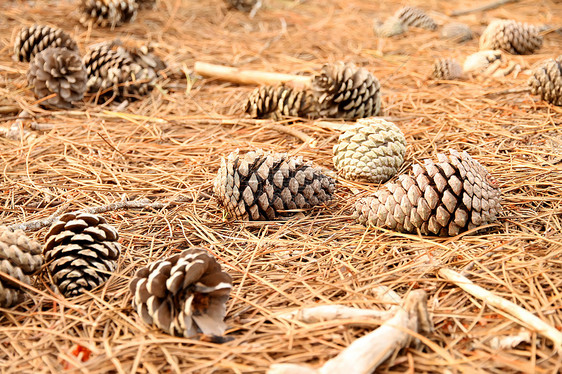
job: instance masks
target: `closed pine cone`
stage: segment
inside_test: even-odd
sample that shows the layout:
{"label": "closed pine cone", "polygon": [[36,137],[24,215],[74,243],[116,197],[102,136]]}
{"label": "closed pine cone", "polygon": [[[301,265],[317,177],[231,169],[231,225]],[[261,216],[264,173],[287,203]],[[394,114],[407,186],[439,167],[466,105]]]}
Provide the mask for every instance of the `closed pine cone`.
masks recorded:
{"label": "closed pine cone", "polygon": [[530,54],[541,48],[543,41],[542,37],[539,33],[539,28],[535,26],[522,23],[512,20],[493,20],[487,27],[480,38],[480,50],[489,50],[500,49],[512,54],[519,54],[523,55]]}
{"label": "closed pine cone", "polygon": [[[43,263],[43,257],[41,253],[41,247],[39,243],[31,239],[21,230],[12,231],[4,226],[0,226],[0,272],[4,273],[12,277],[25,284],[31,285],[31,280],[30,275],[39,270]],[[23,301],[24,297],[24,290],[17,284],[0,276],[0,307],[5,308],[10,307]]]}
{"label": "closed pine cone", "polygon": [[500,193],[495,180],[482,166],[465,152],[461,153],[451,150],[449,156],[438,154],[438,163],[426,159],[424,165],[413,165],[413,175],[401,175],[396,183],[388,183],[371,197],[359,199],[355,206],[354,218],[361,224],[381,227],[398,231],[414,233],[418,230],[425,235],[432,234],[444,236],[452,236],[495,221],[500,208]]}
{"label": "closed pine cone", "polygon": [[421,9],[414,7],[409,6],[405,6],[397,11],[394,16],[402,21],[402,23],[409,27],[416,27],[428,30],[435,30],[437,27],[437,25],[433,19],[429,16]]}
{"label": "closed pine cone", "polygon": [[303,161],[301,157],[290,157],[286,154],[276,153],[266,153],[262,150],[252,151],[241,157],[236,149],[225,160],[223,157],[217,176],[214,181],[214,192],[220,205],[230,214],[238,218],[252,220],[271,220],[294,213],[295,210],[309,209],[332,199],[335,188],[335,180],[323,174],[321,169]]}
{"label": "closed pine cone", "polygon": [[312,83],[312,89],[318,104],[319,115],[323,117],[333,118],[354,119],[375,116],[379,114],[381,106],[381,99],[380,84],[377,78],[367,70],[363,68],[358,68],[353,64],[340,62],[333,64],[327,64],[323,66],[321,73],[315,76]]}
{"label": "closed pine cone", "polygon": [[154,325],[172,335],[187,337],[193,337],[200,332],[207,335],[219,336],[223,334],[226,327],[224,320],[226,313],[226,305],[232,286],[232,279],[227,273],[222,271],[219,263],[203,248],[193,247],[171,257],[154,262],[138,271],[128,287],[133,295],[132,305],[146,324]]}
{"label": "closed pine cone", "polygon": [[297,90],[284,86],[263,86],[255,89],[250,95],[245,105],[245,111],[255,118],[267,118],[280,119],[284,117],[306,117],[314,115],[314,98],[308,91],[302,90]]}
{"label": "closed pine cone", "polygon": [[107,223],[103,217],[85,213],[67,213],[60,217],[51,227],[45,238],[44,252],[49,271],[62,294],[66,297],[73,297],[95,288],[106,282],[115,270],[120,252],[120,247],[117,230]]}
{"label": "closed pine cone", "polygon": [[248,13],[254,10],[254,8],[259,8],[261,5],[261,0],[225,0],[225,1],[229,7],[236,9],[240,11]]}
{"label": "closed pine cone", "polygon": [[104,27],[112,27],[120,25],[127,22],[132,22],[135,18],[137,14],[138,5],[136,0],[81,0],[80,6],[80,10],[82,14],[80,21],[86,27],[91,23],[97,26]]}
{"label": "closed pine cone", "polygon": [[131,56],[127,53],[126,54],[112,49],[106,45],[102,45],[91,50],[84,58],[84,62],[88,76],[88,82],[87,84],[89,92],[99,92],[103,94],[115,94],[117,100],[131,98],[146,95],[152,88],[152,84],[156,77],[155,70],[148,68],[144,68],[131,60]]}
{"label": "closed pine cone", "polygon": [[393,123],[382,119],[370,118],[357,120],[357,126],[345,132],[339,137],[338,142],[333,148],[334,155],[333,160],[336,169],[341,173],[344,178],[354,180],[362,180],[375,183],[384,182],[396,174],[403,162],[406,149],[406,140],[401,130]]}
{"label": "closed pine cone", "polygon": [[34,26],[24,28],[18,33],[14,45],[14,54],[17,60],[23,62],[30,62],[36,54],[50,47],[66,48],[75,52],[79,52],[77,44],[70,36],[61,29],[43,25],[32,25]]}
{"label": "closed pine cone", "polygon": [[64,48],[48,48],[35,55],[34,59],[31,61],[27,75],[28,82],[33,87],[35,96],[40,99],[56,93],[56,95],[41,102],[42,105],[47,105],[56,107],[67,108],[72,107],[72,102],[82,100],[86,89],[87,78],[86,71],[80,56],[77,52]]}
{"label": "closed pine cone", "polygon": [[454,80],[462,77],[463,72],[462,68],[459,63],[455,60],[450,58],[442,58],[435,61],[431,78],[439,80]]}
{"label": "closed pine cone", "polygon": [[562,54],[555,59],[549,59],[536,68],[533,73],[528,82],[533,94],[539,94],[543,100],[558,106],[562,106]]}

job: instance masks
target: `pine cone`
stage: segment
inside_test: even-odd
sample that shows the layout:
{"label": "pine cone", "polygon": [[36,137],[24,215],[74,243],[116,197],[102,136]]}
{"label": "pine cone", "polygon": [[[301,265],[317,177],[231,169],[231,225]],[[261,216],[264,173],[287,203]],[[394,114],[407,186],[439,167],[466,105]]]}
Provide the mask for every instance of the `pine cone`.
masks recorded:
{"label": "pine cone", "polygon": [[536,68],[533,73],[528,82],[533,94],[539,94],[543,100],[558,106],[562,106],[562,54],[555,59],[549,59]]}
{"label": "pine cone", "polygon": [[378,79],[372,74],[364,68],[358,68],[353,64],[340,62],[335,64],[328,64],[324,65],[320,74],[315,76],[312,83],[312,88],[319,107],[319,115],[323,117],[335,118],[354,119],[375,116],[379,114],[381,106],[381,100],[380,85]]}
{"label": "pine cone", "polygon": [[30,65],[27,75],[28,82],[33,88],[36,97],[40,99],[53,94],[57,95],[41,102],[41,104],[64,108],[72,107],[72,102],[82,100],[86,89],[87,77],[85,68],[78,53],[65,48],[48,48],[36,54]]}
{"label": "pine cone", "polygon": [[[25,284],[31,284],[30,275],[39,270],[43,263],[43,258],[40,244],[30,238],[21,230],[12,231],[4,226],[0,226],[0,272],[4,273],[12,277]],[[4,278],[0,276],[0,307],[7,308],[19,303],[24,300],[24,293],[18,284]]]}
{"label": "pine cone", "polygon": [[344,178],[354,180],[363,180],[376,183],[384,182],[396,174],[403,162],[406,149],[406,140],[401,130],[393,123],[382,119],[370,118],[357,120],[357,126],[345,132],[339,136],[338,142],[333,148],[334,155],[333,160],[336,169],[341,172]]}
{"label": "pine cone", "polygon": [[117,48],[117,52],[127,55],[132,61],[140,66],[145,69],[154,71],[154,76],[159,71],[166,69],[167,66],[165,62],[153,53],[153,48],[148,45],[143,45],[139,47],[131,46],[124,45]]}
{"label": "pine cone", "polygon": [[500,49],[512,54],[523,54],[521,55],[531,54],[541,48],[543,41],[542,37],[539,33],[539,28],[535,26],[510,20],[493,20],[487,27],[480,38],[480,50]]}
{"label": "pine cone", "polygon": [[67,34],[62,29],[41,25],[34,25],[30,27],[23,28],[17,36],[14,45],[14,54],[17,60],[21,62],[30,62],[36,54],[50,47],[66,48],[72,51],[79,53],[77,43]]}
{"label": "pine cone", "polygon": [[81,0],[80,6],[80,10],[82,14],[80,21],[84,26],[88,27],[90,23],[102,27],[112,27],[120,25],[127,22],[132,22],[135,18],[137,14],[138,5],[136,0]]}
{"label": "pine cone", "polygon": [[114,94],[118,100],[145,95],[152,89],[156,74],[153,69],[146,69],[137,64],[132,61],[129,54],[125,54],[111,49],[106,45],[102,45],[91,50],[84,58],[84,62],[88,76],[88,82],[87,84],[89,92],[99,92],[102,94]]}
{"label": "pine cone", "polygon": [[239,11],[249,13],[256,10],[260,8],[262,4],[262,0],[225,0],[225,1],[230,8],[233,8],[239,10]]}
{"label": "pine cone", "polygon": [[323,174],[322,170],[309,163],[303,162],[302,157],[290,157],[286,154],[275,153],[270,154],[260,150],[249,152],[241,158],[237,150],[231,153],[226,159],[222,159],[218,174],[214,181],[214,192],[220,205],[224,207],[227,212],[238,218],[252,220],[272,220],[280,216],[287,216],[297,210],[308,209],[326,202],[330,200],[335,190],[335,180]]}
{"label": "pine cone", "polygon": [[406,32],[409,27],[403,23],[399,18],[393,16],[384,21],[384,23],[379,20],[375,20],[374,29],[375,34],[380,37],[384,37],[386,38],[402,34]]}
{"label": "pine cone", "polygon": [[414,233],[419,229],[422,235],[433,234],[444,236],[453,236],[465,231],[496,221],[496,215],[500,209],[500,193],[495,180],[482,166],[465,152],[461,153],[451,150],[449,156],[438,154],[438,163],[426,159],[423,166],[413,165],[413,176],[401,175],[396,183],[388,183],[371,197],[359,199],[355,206],[354,218],[361,224],[382,227],[398,231]]}
{"label": "pine cone", "polygon": [[463,70],[459,63],[455,60],[450,58],[442,58],[435,61],[431,78],[439,80],[454,80],[462,77]]}
{"label": "pine cone", "polygon": [[440,35],[442,39],[453,40],[459,43],[465,42],[473,39],[473,35],[472,31],[468,25],[462,23],[452,22],[453,23],[448,23],[443,26],[441,30]]}
{"label": "pine cone", "polygon": [[45,238],[46,242],[44,252],[50,273],[62,294],[66,297],[71,297],[79,295],[86,291],[92,290],[105,282],[116,268],[117,260],[120,254],[120,245],[117,241],[118,233],[116,229],[109,225],[103,217],[85,213],[67,213],[60,217],[51,227]]}
{"label": "pine cone", "polygon": [[416,27],[428,30],[435,30],[437,27],[437,25],[433,19],[429,16],[421,9],[414,7],[409,6],[405,6],[397,11],[393,16],[401,20],[404,25],[411,27]]}
{"label": "pine cone", "polygon": [[224,320],[226,312],[226,305],[232,285],[231,277],[227,273],[222,271],[219,263],[204,248],[194,247],[166,259],[157,261],[139,270],[129,285],[133,298],[132,304],[136,311],[147,324],[155,325],[171,335],[187,337],[193,337],[199,332],[209,335],[223,335],[226,327]]}
{"label": "pine cone", "polygon": [[137,5],[138,3],[138,8],[141,9],[154,9],[156,6],[156,0],[136,0]]}
{"label": "pine cone", "polygon": [[312,95],[307,91],[298,91],[285,86],[263,86],[255,89],[250,95],[245,106],[245,111],[255,118],[267,118],[280,119],[284,117],[303,117],[314,116],[314,107],[315,101]]}
{"label": "pine cone", "polygon": [[497,50],[484,50],[472,54],[467,57],[463,65],[463,72],[470,72],[481,73],[485,71],[493,64],[499,64],[503,61],[503,57],[501,51]]}

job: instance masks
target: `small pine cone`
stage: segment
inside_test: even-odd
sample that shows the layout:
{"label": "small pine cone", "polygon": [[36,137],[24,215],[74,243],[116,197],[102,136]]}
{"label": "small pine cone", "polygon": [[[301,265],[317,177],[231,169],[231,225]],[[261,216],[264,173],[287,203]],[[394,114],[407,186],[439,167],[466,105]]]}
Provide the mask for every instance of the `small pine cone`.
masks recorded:
{"label": "small pine cone", "polygon": [[442,58],[435,61],[431,78],[439,80],[454,80],[462,77],[463,72],[462,68],[459,63],[455,60],[450,58]]}
{"label": "small pine cone", "polygon": [[327,64],[323,66],[321,73],[313,78],[312,89],[317,101],[319,115],[323,117],[333,118],[354,119],[375,116],[380,113],[381,105],[381,99],[380,84],[377,78],[367,70],[363,68],[358,68],[353,64],[340,62],[333,64]]}
{"label": "small pine cone", "polygon": [[503,61],[503,57],[501,51],[497,50],[484,50],[472,54],[467,57],[463,65],[463,70],[465,73],[470,72],[481,73],[487,70],[491,65],[495,64],[499,64]]}
{"label": "small pine cone", "polygon": [[500,49],[512,54],[520,54],[522,55],[531,54],[542,47],[543,40],[538,27],[519,22],[512,20],[493,20],[487,27],[480,38],[480,50]]}
{"label": "small pine cone", "polygon": [[406,140],[401,130],[393,123],[382,119],[370,118],[357,120],[357,125],[339,136],[338,142],[333,148],[334,155],[333,160],[336,169],[341,172],[344,178],[354,180],[361,180],[378,183],[386,181],[396,174],[403,162],[406,149]]}
{"label": "small pine cone", "polygon": [[224,321],[226,313],[226,305],[232,286],[232,279],[227,273],[222,271],[219,262],[204,249],[199,247],[193,247],[168,258],[154,262],[138,271],[128,287],[133,295],[132,306],[148,325],[154,325],[171,335],[187,337],[194,337],[200,332],[207,335],[216,336],[223,335],[226,328]]}
{"label": "small pine cone", "polygon": [[473,39],[473,35],[472,31],[469,26],[463,23],[453,22],[452,23],[448,23],[443,26],[440,33],[440,38],[448,40],[452,40],[458,43],[460,43],[471,40]]}
{"label": "small pine cone", "polygon": [[130,55],[112,49],[106,45],[102,45],[91,50],[84,58],[84,63],[88,77],[88,91],[109,95],[115,94],[118,100],[136,96],[142,96],[147,94],[152,88],[152,84],[156,77],[156,74],[153,69],[146,69],[132,61]]}
{"label": "small pine cone", "polygon": [[77,52],[64,48],[48,48],[36,54],[30,65],[27,75],[28,82],[33,87],[35,96],[40,99],[56,93],[56,96],[50,98],[42,101],[42,105],[48,105],[56,107],[67,108],[72,107],[72,102],[82,100],[86,89],[87,77],[86,70],[80,56]]}
{"label": "small pine cone", "polygon": [[408,30],[408,26],[403,23],[399,18],[393,16],[384,21],[384,23],[379,20],[375,20],[374,31],[377,36],[386,38],[402,34]]}
{"label": "small pine cone", "polygon": [[143,45],[139,47],[129,46],[121,46],[117,48],[117,52],[121,53],[128,56],[132,61],[142,67],[143,69],[152,70],[156,73],[159,71],[166,69],[167,66],[165,62],[153,53],[153,48],[148,45]]}
{"label": "small pine cone", "polygon": [[284,117],[303,117],[314,116],[314,107],[315,101],[312,95],[307,91],[300,91],[284,86],[266,86],[256,88],[250,95],[245,105],[245,111],[254,118],[267,118],[280,119]]}
{"label": "small pine cone", "polygon": [[549,59],[536,68],[533,73],[528,82],[533,94],[540,95],[543,100],[558,106],[562,106],[562,54],[555,59]]}
{"label": "small pine cone", "polygon": [[136,0],[81,0],[80,6],[80,10],[82,14],[80,21],[84,26],[88,27],[90,23],[102,27],[114,27],[134,20],[137,14],[138,5]]}
{"label": "small pine cone", "polygon": [[21,62],[28,62],[32,61],[35,55],[44,50],[50,47],[57,48],[66,48],[72,51],[79,52],[77,44],[70,36],[61,29],[42,25],[34,25],[30,27],[23,28],[17,36],[14,45],[14,54],[17,60]]}
{"label": "small pine cone", "polygon": [[71,297],[79,295],[86,291],[92,290],[105,282],[116,268],[117,260],[120,254],[120,245],[117,241],[118,233],[103,217],[85,213],[67,213],[60,217],[51,227],[45,238],[44,254],[47,262],[49,271],[62,294],[66,297]]}
{"label": "small pine cone", "polygon": [[444,236],[453,236],[463,232],[495,221],[500,208],[500,193],[495,179],[476,161],[465,152],[461,153],[451,150],[449,156],[438,154],[438,163],[426,159],[424,165],[413,165],[413,175],[401,175],[396,183],[388,183],[371,197],[359,199],[355,206],[354,218],[361,224],[382,227],[398,231],[414,233],[418,230],[425,235],[432,234]]}
{"label": "small pine cone", "polygon": [[[31,239],[21,230],[12,231],[4,226],[0,226],[0,272],[4,273],[14,278],[23,283],[30,285],[31,283],[30,275],[39,270],[43,263],[43,257],[41,253],[41,247],[39,243]],[[21,302],[24,298],[24,293],[18,284],[4,278],[0,276],[0,307],[5,308],[12,306]]]}
{"label": "small pine cone", "polygon": [[241,158],[236,150],[229,155],[226,159],[222,159],[218,174],[214,181],[214,192],[220,205],[224,207],[227,212],[238,218],[252,220],[271,220],[294,213],[298,210],[308,209],[331,200],[335,189],[335,180],[325,175],[321,169],[303,161],[301,157],[290,157],[286,154],[276,153],[270,154],[260,150],[249,152]]}
{"label": "small pine cone", "polygon": [[437,30],[437,25],[433,19],[429,16],[421,9],[414,7],[409,6],[405,6],[397,11],[393,16],[401,20],[404,25],[411,27],[416,27],[428,30]]}
{"label": "small pine cone", "polygon": [[239,11],[249,13],[260,7],[261,7],[262,0],[225,0],[225,1],[230,8],[233,8],[239,10]]}

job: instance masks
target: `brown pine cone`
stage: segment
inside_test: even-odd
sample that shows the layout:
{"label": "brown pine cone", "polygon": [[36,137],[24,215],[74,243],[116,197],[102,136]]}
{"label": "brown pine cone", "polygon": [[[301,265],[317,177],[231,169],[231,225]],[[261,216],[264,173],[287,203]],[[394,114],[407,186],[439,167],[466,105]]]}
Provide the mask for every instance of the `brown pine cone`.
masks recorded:
{"label": "brown pine cone", "polygon": [[333,118],[354,119],[375,116],[380,113],[381,103],[381,99],[380,84],[377,78],[367,70],[363,68],[358,68],[353,64],[340,62],[333,64],[327,64],[323,66],[321,73],[315,76],[312,83],[312,89],[317,101],[319,115],[323,117]]}
{"label": "brown pine cone", "polygon": [[78,53],[65,48],[48,48],[36,54],[30,65],[27,75],[28,83],[33,87],[35,95],[39,100],[55,93],[55,96],[40,102],[43,105],[65,108],[72,107],[72,102],[83,100],[82,99],[86,90],[87,77],[85,68]]}
{"label": "brown pine cone", "polygon": [[60,291],[66,297],[71,297],[79,295],[86,291],[92,290],[106,282],[115,270],[120,252],[120,245],[118,241],[118,232],[102,217],[96,215],[84,213],[67,213],[60,217],[51,227],[45,238],[44,254],[47,262],[49,271]]}
{"label": "brown pine cone", "polygon": [[495,221],[500,208],[500,192],[495,179],[476,161],[465,152],[461,153],[450,149],[450,155],[438,154],[438,163],[426,159],[423,165],[413,165],[413,175],[401,175],[396,183],[388,183],[371,197],[361,198],[356,202],[354,217],[359,224],[381,227],[393,230],[412,233],[419,232],[425,235],[432,234],[444,236],[452,236]]}
{"label": "brown pine cone", "polygon": [[17,60],[21,62],[29,62],[34,58],[36,54],[50,47],[66,48],[79,54],[77,43],[66,33],[61,29],[43,25],[33,25],[33,26],[22,29],[17,36],[14,45],[14,54]]}
{"label": "brown pine cone", "polygon": [[260,150],[252,151],[240,158],[238,150],[233,152],[225,160],[223,157],[217,176],[214,181],[214,192],[219,203],[230,214],[238,218],[252,220],[271,220],[294,213],[298,210],[305,210],[324,203],[332,199],[335,189],[335,180],[323,174],[322,170],[302,161],[302,157],[290,157],[286,154],[275,153],[271,154]]}
{"label": "brown pine cone", "polygon": [[222,271],[219,263],[204,248],[193,247],[168,258],[154,262],[138,271],[128,287],[133,295],[132,306],[148,325],[154,325],[172,335],[187,337],[194,337],[200,332],[204,334],[218,336],[223,335],[226,327],[224,320],[226,313],[226,305],[232,286],[232,279],[227,273]]}
{"label": "brown pine cone", "polygon": [[512,54],[523,54],[521,55],[531,54],[542,47],[543,40],[538,27],[519,22],[512,20],[493,20],[487,27],[480,38],[480,50],[491,50],[500,49]]}
{"label": "brown pine cone", "polygon": [[306,90],[299,91],[285,86],[263,86],[255,89],[250,95],[245,105],[245,111],[254,118],[272,118],[276,120],[286,117],[313,117],[315,113],[314,107],[315,103],[314,97]]}
{"label": "brown pine cone", "polygon": [[421,9],[414,7],[409,6],[405,6],[395,12],[394,17],[402,21],[403,24],[409,27],[416,27],[428,30],[433,30],[437,29],[437,25],[433,19],[429,16]]}
{"label": "brown pine cone", "polygon": [[136,0],[137,5],[138,3],[138,8],[141,9],[154,9],[156,6],[156,0]]}
{"label": "brown pine cone", "polygon": [[455,60],[450,58],[442,58],[435,61],[431,78],[439,80],[454,80],[462,77],[463,72],[462,68],[459,63]]}
{"label": "brown pine cone", "polygon": [[[30,238],[21,230],[12,231],[4,226],[0,226],[0,272],[4,273],[14,278],[20,282],[30,285],[31,281],[30,275],[39,270],[43,263],[43,258],[40,244]],[[0,307],[7,308],[20,303],[24,298],[24,291],[19,284],[6,279],[0,276]]]}
{"label": "brown pine cone", "polygon": [[562,54],[555,59],[549,59],[536,68],[533,73],[528,82],[533,94],[540,95],[543,100],[558,106],[562,106]]}
{"label": "brown pine cone", "polygon": [[82,14],[80,21],[83,25],[87,27],[91,24],[102,27],[114,27],[134,20],[137,14],[138,5],[136,0],[81,0],[80,6],[80,10]]}

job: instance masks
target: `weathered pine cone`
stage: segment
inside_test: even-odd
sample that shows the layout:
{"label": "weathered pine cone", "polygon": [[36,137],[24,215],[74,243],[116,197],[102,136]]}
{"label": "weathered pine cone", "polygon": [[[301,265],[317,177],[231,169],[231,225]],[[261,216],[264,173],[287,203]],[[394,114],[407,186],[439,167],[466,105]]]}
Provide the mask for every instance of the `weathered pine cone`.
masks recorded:
{"label": "weathered pine cone", "polygon": [[[43,263],[43,258],[40,244],[30,238],[21,230],[12,231],[4,226],[0,226],[0,272],[4,273],[25,284],[31,285],[31,275],[39,270]],[[16,283],[2,277],[0,277],[0,307],[7,308],[17,304],[24,300],[24,290]]]}
{"label": "weathered pine cone", "polygon": [[543,40],[538,27],[519,22],[512,20],[493,20],[487,27],[480,38],[480,50],[489,50],[500,49],[512,54],[519,54],[524,55],[531,54],[542,47]]}
{"label": "weathered pine cone", "polygon": [[167,65],[164,61],[153,53],[153,48],[148,45],[143,45],[139,47],[129,46],[125,45],[117,47],[117,52],[123,54],[128,55],[131,60],[143,68],[149,70],[153,70],[155,74],[159,71],[166,69]]}
{"label": "weathered pine cone", "polygon": [[339,136],[338,142],[333,148],[334,155],[333,160],[335,167],[345,179],[359,180],[378,183],[386,181],[396,174],[403,162],[406,149],[406,141],[403,133],[395,124],[381,119],[369,118],[357,120],[357,125]]}
{"label": "weathered pine cone", "polygon": [[217,176],[214,181],[214,192],[219,203],[230,214],[238,218],[252,220],[271,220],[294,213],[298,210],[305,210],[324,203],[332,199],[335,189],[335,180],[323,174],[321,169],[303,161],[301,157],[290,157],[286,154],[274,153],[272,154],[259,150],[249,152],[241,157],[236,150],[225,159],[223,157]]}
{"label": "weathered pine cone", "polygon": [[398,231],[414,233],[418,230],[421,234],[428,235],[454,236],[460,233],[495,221],[500,208],[500,192],[495,179],[476,161],[465,152],[461,153],[451,150],[449,156],[438,154],[438,163],[426,159],[424,165],[413,165],[413,175],[401,175],[396,183],[388,183],[372,196],[359,199],[355,205],[354,217],[360,224],[380,227]]}
{"label": "weathered pine cone", "polygon": [[225,0],[225,1],[230,8],[233,8],[239,10],[239,11],[248,13],[254,10],[254,8],[259,8],[261,5],[261,0]]}
{"label": "weathered pine cone", "polygon": [[388,18],[383,22],[379,20],[375,20],[374,27],[374,31],[377,36],[386,38],[402,34],[408,30],[408,26],[403,23],[398,17],[393,16]]}
{"label": "weathered pine cone", "polygon": [[562,54],[555,59],[549,59],[536,68],[533,73],[528,82],[533,94],[539,94],[543,100],[558,106],[562,106]]}
{"label": "weathered pine cone", "polygon": [[72,107],[72,102],[78,101],[82,99],[86,90],[87,77],[85,68],[78,53],[74,51],[64,48],[48,48],[36,54],[33,60],[31,61],[27,75],[28,82],[33,88],[35,95],[38,99],[44,98],[53,94],[57,94],[56,95],[41,102],[42,105],[66,108]]}
{"label": "weathered pine cone", "polygon": [[463,70],[459,63],[455,60],[450,58],[443,58],[436,60],[433,66],[433,72],[432,70],[431,78],[439,80],[453,80],[461,78],[463,73]]}
{"label": "weathered pine cone", "polygon": [[138,5],[136,0],[81,0],[80,7],[81,14],[80,22],[86,27],[91,24],[102,27],[114,27],[134,20],[137,14]]}
{"label": "weathered pine cone", "polygon": [[472,31],[469,26],[463,23],[454,22],[448,23],[443,26],[440,33],[440,37],[443,39],[452,40],[458,43],[461,43],[473,39],[473,35]]}
{"label": "weathered pine cone", "polygon": [[501,64],[503,60],[502,52],[499,50],[484,50],[472,54],[467,57],[463,65],[463,72],[467,73],[469,72],[480,73],[484,72],[488,69],[495,64]]}
{"label": "weathered pine cone", "polygon": [[319,116],[324,117],[333,118],[354,119],[375,116],[380,113],[381,105],[381,99],[380,84],[377,78],[367,70],[363,68],[358,68],[353,64],[340,62],[333,64],[327,64],[323,66],[321,73],[314,77],[312,83],[312,89],[317,102]]}
{"label": "weathered pine cone", "polygon": [[437,25],[433,19],[429,16],[421,9],[414,7],[409,6],[405,6],[395,12],[394,17],[400,19],[405,26],[412,27],[416,27],[428,30],[435,30],[437,27]]}
{"label": "weathered pine cone", "polygon": [[112,50],[108,45],[103,45],[90,50],[84,58],[84,63],[88,77],[87,87],[89,92],[99,92],[102,96],[106,95],[110,96],[115,95],[117,100],[132,98],[145,95],[152,89],[156,74],[154,70],[150,68],[144,68],[131,60],[131,55]]}
{"label": "weathered pine cone", "polygon": [[219,263],[204,248],[194,247],[165,259],[157,261],[139,270],[129,285],[130,290],[133,295],[132,306],[148,325],[154,325],[172,335],[187,337],[194,337],[200,332],[204,334],[218,336],[223,335],[226,327],[224,320],[226,313],[226,305],[232,286],[232,279],[227,273],[222,271]]}
{"label": "weathered pine cone", "polygon": [[267,118],[280,119],[284,117],[312,117],[315,113],[315,99],[307,90],[297,90],[284,86],[263,86],[255,89],[250,95],[245,105],[245,111],[255,118]]}
{"label": "weathered pine cone", "polygon": [[61,29],[43,25],[33,25],[33,26],[22,29],[17,36],[14,45],[14,54],[17,60],[21,62],[29,62],[40,52],[50,47],[59,48],[66,48],[77,53],[79,52],[77,44],[70,36]]}
{"label": "weathered pine cone", "polygon": [[103,217],[85,213],[67,213],[60,217],[51,227],[46,236],[46,243],[44,247],[44,253],[50,274],[61,292],[66,297],[71,297],[79,295],[85,291],[89,291],[105,283],[116,269],[117,261],[120,254],[120,247],[117,230],[107,223]]}

